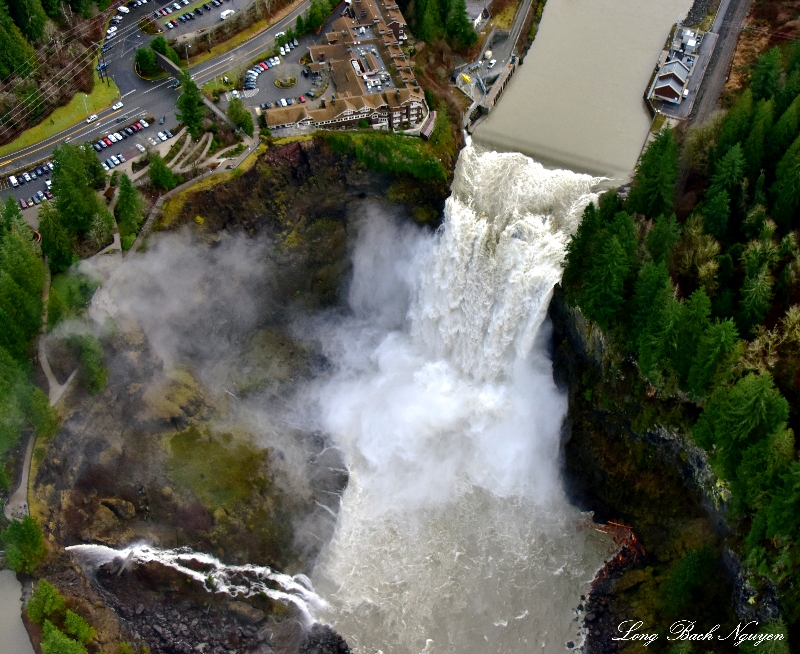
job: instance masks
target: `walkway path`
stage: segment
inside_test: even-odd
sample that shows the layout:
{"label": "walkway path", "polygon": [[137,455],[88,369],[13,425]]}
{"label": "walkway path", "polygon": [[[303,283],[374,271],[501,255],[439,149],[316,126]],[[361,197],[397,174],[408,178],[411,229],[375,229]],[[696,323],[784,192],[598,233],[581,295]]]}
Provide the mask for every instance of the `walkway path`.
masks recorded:
{"label": "walkway path", "polygon": [[33,449],[36,438],[35,432],[30,434],[27,445],[23,464],[22,475],[19,486],[9,498],[4,507],[4,514],[7,520],[20,520],[25,516],[29,514],[27,499],[28,481]]}

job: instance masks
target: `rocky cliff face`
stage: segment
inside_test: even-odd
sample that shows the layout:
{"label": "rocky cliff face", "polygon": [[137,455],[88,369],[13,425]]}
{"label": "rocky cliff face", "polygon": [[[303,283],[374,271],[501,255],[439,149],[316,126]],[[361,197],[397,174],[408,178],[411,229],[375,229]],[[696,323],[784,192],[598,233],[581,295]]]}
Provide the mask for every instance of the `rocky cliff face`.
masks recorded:
{"label": "rocky cliff face", "polygon": [[[53,553],[43,572],[74,602],[88,593],[85,583],[74,587],[74,563],[63,547],[94,542],[116,547],[144,541],[160,548],[187,547],[212,554],[228,564],[254,563],[292,574],[310,572],[317,554],[332,533],[335,498],[348,482],[339,451],[301,420],[268,424],[292,450],[263,443],[261,409],[287,411],[298,388],[326,370],[327,362],[314,341],[298,335],[297,322],[337,304],[349,272],[348,238],[351,218],[383,199],[393,181],[365,170],[353,160],[336,154],[317,139],[269,149],[248,172],[217,185],[185,195],[169,229],[180,228],[197,252],[218,250],[228,236],[244,233],[252,240],[270,243],[262,250],[270,278],[242,291],[255,316],[246,330],[236,325],[238,317],[202,300],[222,293],[234,280],[208,278],[188,287],[199,302],[174,334],[182,344],[178,360],[165,360],[150,338],[146,320],[118,316],[103,341],[109,376],[105,388],[95,397],[77,388],[66,401],[62,430],[37,451],[32,508],[43,527]],[[310,654],[349,651],[344,640],[325,628],[302,630],[296,609],[258,595],[240,602],[191,582],[163,566],[148,564],[129,569],[118,562],[89,575],[95,603],[110,607],[118,619],[102,629],[99,640],[111,652],[115,641],[128,641],[156,652],[269,652]],[[68,371],[76,362],[60,360],[69,354],[56,337],[47,347],[55,369]],[[224,335],[227,347],[216,354],[206,346],[208,333]],[[162,275],[179,275],[179,269],[168,267]]]}
{"label": "rocky cliff face", "polygon": [[[575,504],[593,511],[598,522],[618,522],[631,526],[645,550],[645,557],[626,563],[612,562],[596,581],[584,607],[588,634],[584,652],[636,651],[631,643],[612,641],[622,620],[642,620],[642,630],[662,635],[648,651],[668,651],[667,630],[676,619],[696,620],[698,631],[719,624],[733,628],[739,620],[769,620],[778,616],[774,593],[765,590],[759,597],[744,577],[737,557],[725,544],[730,535],[726,489],[709,466],[706,454],[688,437],[692,409],[672,400],[662,400],[639,374],[634,362],[620,357],[597,327],[586,320],[579,310],[567,304],[558,288],[549,309],[554,329],[554,372],[557,382],[569,391],[569,409],[564,448],[565,484]],[[711,551],[716,561],[682,606],[671,606],[670,592],[680,562],[692,551]],[[728,651],[726,643],[715,643],[718,652]]]}

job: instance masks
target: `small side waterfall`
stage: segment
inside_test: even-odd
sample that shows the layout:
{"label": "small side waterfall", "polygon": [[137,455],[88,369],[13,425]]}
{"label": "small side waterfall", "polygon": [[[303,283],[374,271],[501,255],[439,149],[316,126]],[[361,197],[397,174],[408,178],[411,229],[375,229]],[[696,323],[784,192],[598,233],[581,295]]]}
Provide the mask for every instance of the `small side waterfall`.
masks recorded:
{"label": "small side waterfall", "polygon": [[175,570],[189,578],[203,583],[210,592],[223,593],[233,597],[249,597],[263,593],[270,598],[296,607],[304,617],[307,626],[313,622],[313,614],[327,608],[327,603],[315,594],[307,577],[303,574],[291,576],[276,572],[266,566],[248,565],[226,565],[213,556],[183,548],[164,550],[142,544],[119,550],[100,545],[79,545],[67,547],[66,550],[85,562],[97,567],[121,557],[125,565],[155,563]]}

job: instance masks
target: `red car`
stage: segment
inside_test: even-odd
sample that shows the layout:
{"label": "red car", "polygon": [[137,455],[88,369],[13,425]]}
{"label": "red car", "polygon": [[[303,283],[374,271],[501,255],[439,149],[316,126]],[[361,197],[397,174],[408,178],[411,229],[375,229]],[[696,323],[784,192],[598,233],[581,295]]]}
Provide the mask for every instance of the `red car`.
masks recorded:
{"label": "red car", "polygon": [[138,130],[136,131],[143,129],[143,125],[139,122],[138,122],[133,126]]}
{"label": "red car", "polygon": [[21,199],[20,197],[19,202],[21,209],[26,209],[28,206],[26,202],[22,197]]}
{"label": "red car", "polygon": [[258,64],[261,69],[266,71],[268,68],[265,62],[262,62]]}
{"label": "red car", "polygon": [[46,190],[45,189],[44,194],[48,200],[52,200],[53,199],[53,195],[51,191],[50,190]]}
{"label": "red car", "polygon": [[298,97],[299,102],[302,103],[306,103],[306,101],[305,97],[301,95],[301,96]]}
{"label": "red car", "polygon": [[106,146],[110,146],[113,145],[113,142],[107,137],[102,140],[108,145]]}

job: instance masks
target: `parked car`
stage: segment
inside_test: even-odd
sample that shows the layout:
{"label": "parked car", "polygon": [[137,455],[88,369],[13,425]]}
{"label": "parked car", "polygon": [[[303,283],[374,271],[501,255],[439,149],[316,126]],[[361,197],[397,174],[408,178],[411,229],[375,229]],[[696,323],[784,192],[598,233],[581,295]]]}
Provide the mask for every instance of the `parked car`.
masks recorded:
{"label": "parked car", "polygon": [[299,102],[305,104],[306,102],[306,101],[305,97],[301,95],[301,96],[298,97]]}
{"label": "parked car", "polygon": [[166,141],[167,139],[166,135],[162,132],[158,132],[157,135],[158,139],[161,141]]}
{"label": "parked car", "polygon": [[123,163],[127,160],[126,159],[121,153],[117,155],[116,155],[120,162]]}
{"label": "parked car", "polygon": [[35,171],[35,170],[29,172],[30,177],[34,180],[38,177]]}
{"label": "parked car", "polygon": [[36,174],[40,177],[44,175],[44,170],[40,167],[37,166],[35,169]]}
{"label": "parked car", "polygon": [[135,144],[137,149],[141,152],[145,152],[146,150],[146,148],[144,146],[139,143],[138,143],[136,144]]}
{"label": "parked car", "polygon": [[261,67],[262,71],[266,71],[269,68],[266,62],[261,62],[257,65],[260,67]]}
{"label": "parked car", "polygon": [[293,45],[294,47],[298,47],[299,45],[298,41],[295,37],[293,40]]}
{"label": "parked car", "polygon": [[130,136],[131,135],[135,132],[134,131],[131,127],[126,127],[124,130],[124,132]]}
{"label": "parked car", "polygon": [[181,5],[177,2],[173,2],[172,6],[175,10],[179,10],[181,9]]}
{"label": "parked car", "polygon": [[112,158],[110,158],[105,161],[105,163],[110,167],[108,168],[112,168],[116,166],[116,164]]}
{"label": "parked car", "polygon": [[53,199],[53,195],[52,192],[48,189],[44,191],[45,196],[48,200],[52,200]]}
{"label": "parked car", "polygon": [[166,25],[167,29],[173,29],[173,26],[171,22],[167,22]]}
{"label": "parked car", "polygon": [[173,134],[168,130],[165,130],[164,132],[167,138],[168,139],[173,138]]}
{"label": "parked car", "polygon": [[154,146],[158,145],[158,142],[152,137],[148,137],[148,140],[150,144]]}
{"label": "parked car", "polygon": [[195,9],[194,12],[197,16],[202,16],[203,14],[203,13],[202,9],[198,7],[198,8]]}
{"label": "parked car", "polygon": [[101,141],[104,143],[105,147],[109,147],[110,146],[114,143],[113,142],[110,138],[110,135],[105,138]]}
{"label": "parked car", "polygon": [[112,106],[112,110],[116,110],[120,109],[124,106],[122,102],[118,102],[113,105]]}
{"label": "parked car", "polygon": [[31,197],[29,201],[29,206],[32,202],[32,204],[39,205],[41,201],[40,201],[39,197],[35,195]]}
{"label": "parked car", "polygon": [[38,190],[40,191],[37,191],[37,195],[41,201],[42,200],[45,199],[45,195],[43,191],[42,190]]}
{"label": "parked car", "polygon": [[287,106],[289,106],[293,104],[293,102],[291,98],[287,98],[286,100]]}
{"label": "parked car", "polygon": [[47,162],[46,165],[49,170],[52,171],[54,170],[54,166],[53,162]]}
{"label": "parked car", "polygon": [[14,188],[17,188],[19,185],[19,183],[15,176],[14,177],[13,175],[9,177],[9,181],[10,185]]}
{"label": "parked car", "polygon": [[31,182],[32,180],[30,174],[26,172],[22,174],[22,178],[26,181],[24,182]]}
{"label": "parked car", "polygon": [[98,116],[95,114],[93,114],[86,119],[86,123],[89,124],[97,120],[98,120]]}
{"label": "parked car", "polygon": [[496,61],[495,59],[491,59],[488,64],[487,69],[490,69],[494,67],[496,63]]}
{"label": "parked car", "polygon": [[203,7],[206,11],[210,11],[212,10],[212,6],[210,4],[206,3],[203,6]]}
{"label": "parked car", "polygon": [[117,12],[118,11],[124,14],[128,14],[130,10],[123,6],[121,6],[117,8]]}
{"label": "parked car", "polygon": [[52,185],[52,181],[50,180],[46,180],[45,185],[46,185],[46,189],[48,190],[50,189]]}
{"label": "parked car", "polygon": [[106,162],[101,162],[101,165],[106,172],[108,172],[110,169]]}
{"label": "parked car", "polygon": [[108,134],[106,137],[106,139],[112,143],[115,143],[117,140],[116,136],[113,134]]}
{"label": "parked car", "polygon": [[98,142],[93,144],[93,148],[98,152],[99,152],[102,150],[102,146]]}
{"label": "parked car", "polygon": [[279,50],[281,56],[285,56],[286,54],[284,47],[285,46],[281,46],[280,45]]}
{"label": "parked car", "polygon": [[19,200],[20,208],[22,209],[26,209],[28,206],[25,200],[26,199],[20,198]]}
{"label": "parked car", "polygon": [[149,127],[149,123],[143,119],[142,118],[139,122],[138,120],[138,124],[142,126],[142,128],[146,128]]}
{"label": "parked car", "polygon": [[126,135],[124,135],[119,132],[115,132],[114,135],[117,137],[118,141],[122,139],[122,138],[126,138]]}

